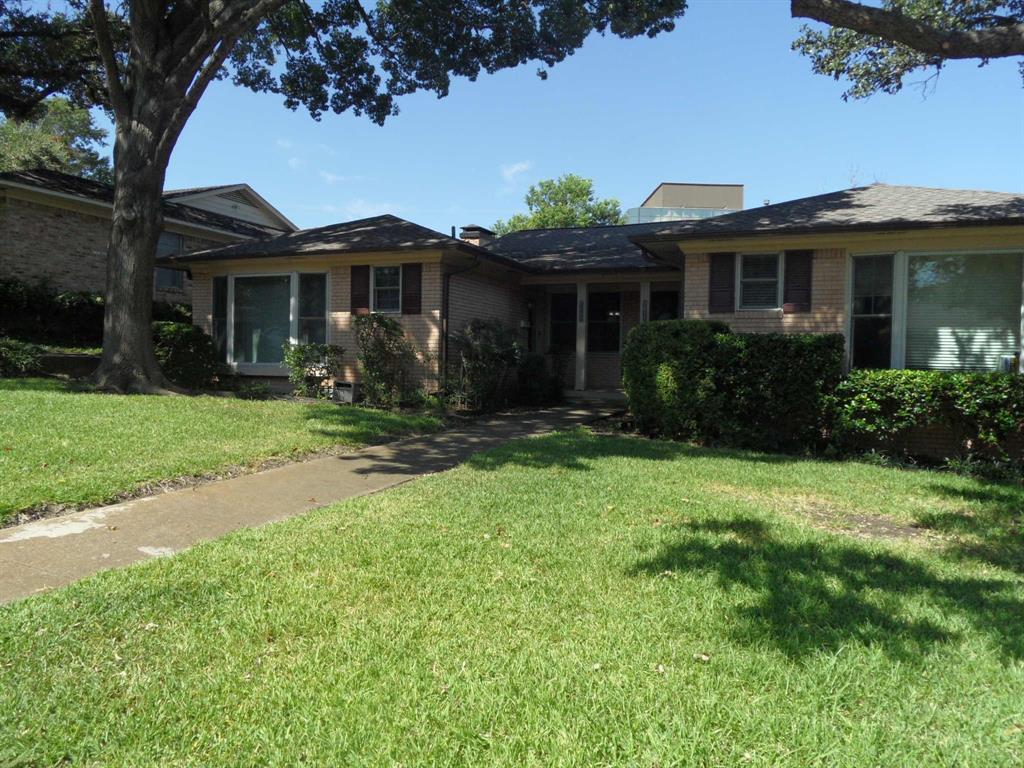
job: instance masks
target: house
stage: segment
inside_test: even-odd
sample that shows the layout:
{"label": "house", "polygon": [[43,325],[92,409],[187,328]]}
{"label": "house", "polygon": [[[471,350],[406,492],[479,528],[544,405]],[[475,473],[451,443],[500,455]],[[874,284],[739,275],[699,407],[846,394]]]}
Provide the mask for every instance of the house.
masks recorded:
{"label": "house", "polygon": [[424,387],[441,387],[451,333],[474,318],[495,319],[519,330],[525,348],[544,355],[576,390],[619,387],[622,346],[629,329],[640,322],[678,317],[720,319],[739,332],[835,332],[846,336],[850,365],[864,366],[994,370],[1020,361],[1024,274],[1024,195],[905,187],[876,184],[693,221],[673,221],[603,227],[529,230],[498,237],[483,227],[467,225],[456,239],[389,214],[164,258],[161,263],[191,269],[195,321],[213,335],[223,360],[245,375],[282,376],[281,347],[285,341],[329,341],[354,352],[353,316],[382,311],[397,316],[426,358],[419,374]]}
{"label": "house", "polygon": [[664,221],[696,220],[743,210],[744,185],[740,184],[706,184],[661,182],[638,207],[627,209],[626,213],[627,223],[644,223]]}
{"label": "house", "polygon": [[[0,173],[0,278],[14,278],[27,282],[46,281],[58,290],[102,292],[105,284],[106,256],[113,196],[112,186],[53,171],[38,170]],[[167,191],[164,196],[164,229],[157,248],[160,255],[170,255],[294,231],[297,227],[246,184]],[[165,267],[157,268],[154,275],[154,296],[159,300],[188,303],[191,290],[184,271]]]}

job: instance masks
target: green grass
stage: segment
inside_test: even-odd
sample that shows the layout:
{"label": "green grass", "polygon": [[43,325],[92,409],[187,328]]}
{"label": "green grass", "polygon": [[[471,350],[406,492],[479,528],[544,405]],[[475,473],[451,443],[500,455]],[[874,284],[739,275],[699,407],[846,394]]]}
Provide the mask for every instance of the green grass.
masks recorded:
{"label": "green grass", "polygon": [[[574,433],[512,443],[455,470],[263,528],[240,532],[175,556],[96,576],[69,588],[0,609],[0,764],[325,765],[681,766],[942,765],[1019,766],[1024,762],[1024,579],[1013,546],[998,532],[1021,521],[1022,489],[934,473],[696,449],[665,443]],[[819,529],[825,518],[841,528],[868,515],[937,526],[934,538],[877,542]]]}
{"label": "green grass", "polygon": [[291,456],[341,445],[355,447],[388,435],[438,429],[440,422],[431,416],[402,414],[359,408],[342,408],[332,404],[301,404],[285,401],[252,401],[211,397],[124,396],[67,391],[56,379],[0,379],[0,523],[15,512],[50,504],[78,504],[102,502],[155,481],[214,472],[232,465],[249,465],[274,456]]}

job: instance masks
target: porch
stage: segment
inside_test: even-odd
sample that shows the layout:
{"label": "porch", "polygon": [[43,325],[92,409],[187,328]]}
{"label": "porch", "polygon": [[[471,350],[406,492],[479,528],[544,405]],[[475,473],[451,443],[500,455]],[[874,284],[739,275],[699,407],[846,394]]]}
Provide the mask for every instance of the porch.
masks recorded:
{"label": "porch", "polygon": [[638,324],[650,320],[674,319],[682,316],[682,278],[679,272],[666,272],[631,280],[620,274],[594,275],[572,282],[549,278],[543,282],[524,282],[530,317],[529,349],[546,357],[552,370],[561,376],[567,389],[577,393],[613,393],[621,388],[621,353],[628,332]]}

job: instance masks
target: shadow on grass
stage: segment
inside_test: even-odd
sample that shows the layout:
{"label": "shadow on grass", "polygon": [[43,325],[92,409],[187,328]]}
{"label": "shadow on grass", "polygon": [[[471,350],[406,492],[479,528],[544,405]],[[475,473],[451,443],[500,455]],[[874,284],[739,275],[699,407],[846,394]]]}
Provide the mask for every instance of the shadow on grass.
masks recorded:
{"label": "shadow on grass", "polygon": [[955,555],[1009,569],[1024,575],[1024,489],[1020,485],[987,483],[970,489],[943,482],[937,482],[928,486],[931,491],[942,497],[963,503],[963,508],[954,511],[944,510],[931,511],[918,515],[916,522],[918,526],[958,537],[967,537],[950,545],[949,551]]}
{"label": "shadow on grass", "polygon": [[[630,574],[660,578],[677,572],[713,574],[724,589],[743,587],[753,595],[746,606],[736,609],[735,638],[755,644],[769,642],[790,657],[799,658],[823,650],[834,651],[851,642],[874,646],[903,661],[920,661],[934,646],[958,640],[958,633],[949,626],[959,618],[989,638],[1008,659],[1024,658],[1024,597],[1013,581],[967,577],[947,577],[918,562],[844,543],[841,539],[788,541],[778,537],[766,523],[750,517],[725,521],[690,522],[681,526],[680,538],[652,558],[637,563]],[[940,623],[928,616],[954,617],[954,621]]]}
{"label": "shadow on grass", "polygon": [[341,406],[329,403],[316,403],[303,406],[303,418],[308,421],[312,432],[344,443],[369,444],[381,441],[389,437],[421,432],[435,431],[440,425],[436,418],[422,414],[396,412],[353,406]]}
{"label": "shadow on grass", "polygon": [[76,380],[67,380],[56,378],[31,377],[29,378],[0,378],[0,392],[90,392],[91,388],[84,382]]}

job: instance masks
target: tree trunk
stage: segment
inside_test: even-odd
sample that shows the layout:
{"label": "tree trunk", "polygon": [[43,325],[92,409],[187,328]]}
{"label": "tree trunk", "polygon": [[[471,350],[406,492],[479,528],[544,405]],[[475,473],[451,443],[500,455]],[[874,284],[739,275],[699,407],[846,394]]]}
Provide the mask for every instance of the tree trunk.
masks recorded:
{"label": "tree trunk", "polygon": [[162,192],[167,164],[158,161],[155,141],[150,140],[151,131],[132,120],[130,125],[117,127],[114,152],[115,189],[107,263],[103,346],[101,362],[93,377],[93,383],[103,389],[126,393],[168,393],[173,387],[162,373],[155,356],[152,335],[153,278],[157,245],[162,228]]}

